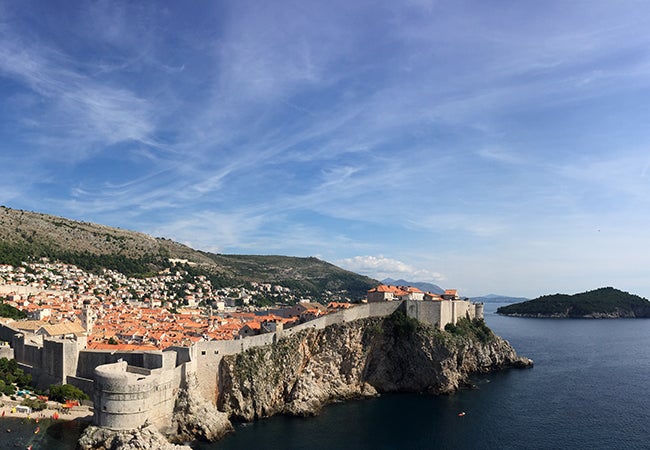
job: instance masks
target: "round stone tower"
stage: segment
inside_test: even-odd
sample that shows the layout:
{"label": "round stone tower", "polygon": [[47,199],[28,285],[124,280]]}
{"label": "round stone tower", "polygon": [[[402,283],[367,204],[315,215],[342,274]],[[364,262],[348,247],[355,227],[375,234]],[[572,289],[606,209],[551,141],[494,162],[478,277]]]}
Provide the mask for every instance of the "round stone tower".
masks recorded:
{"label": "round stone tower", "polygon": [[476,303],[474,304],[475,308],[475,318],[478,319],[483,319],[484,317],[484,304],[482,303]]}

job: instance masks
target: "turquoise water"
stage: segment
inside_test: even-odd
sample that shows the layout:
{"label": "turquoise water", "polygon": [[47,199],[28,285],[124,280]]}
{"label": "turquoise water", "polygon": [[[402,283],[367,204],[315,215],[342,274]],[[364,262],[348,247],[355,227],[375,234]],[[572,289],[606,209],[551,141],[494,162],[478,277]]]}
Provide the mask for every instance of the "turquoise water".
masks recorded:
{"label": "turquoise water", "polygon": [[[236,432],[214,444],[195,443],[196,449],[348,449],[370,448],[377,449],[650,449],[650,395],[648,391],[650,379],[650,319],[592,320],[530,319],[502,317],[495,314],[497,304],[486,304],[486,322],[498,334],[510,341],[519,353],[535,360],[535,367],[527,370],[512,370],[478,377],[474,380],[478,388],[448,396],[406,395],[385,395],[380,398],[329,405],[315,418],[276,417],[236,427]],[[80,426],[58,424],[34,437],[32,423],[23,430],[17,423],[10,439],[0,429],[0,449],[25,446],[25,439],[33,439],[34,449],[74,449]],[[467,414],[462,417],[457,416],[462,410]]]}

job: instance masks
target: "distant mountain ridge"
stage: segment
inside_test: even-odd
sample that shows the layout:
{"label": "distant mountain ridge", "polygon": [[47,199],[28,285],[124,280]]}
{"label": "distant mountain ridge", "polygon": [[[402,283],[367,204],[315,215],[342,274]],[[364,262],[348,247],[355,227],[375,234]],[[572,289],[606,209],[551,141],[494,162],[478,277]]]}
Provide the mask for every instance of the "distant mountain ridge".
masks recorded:
{"label": "distant mountain ridge", "polygon": [[401,279],[396,280],[391,278],[387,278],[381,281],[384,285],[409,286],[415,287],[425,292],[428,292],[436,294],[443,294],[445,290],[439,286],[431,283],[425,282],[418,282],[408,281]]}
{"label": "distant mountain ridge", "polygon": [[214,287],[236,286],[252,282],[277,284],[318,297],[328,292],[338,292],[347,293],[346,297],[357,299],[365,298],[367,290],[380,283],[376,280],[348,271],[314,257],[295,257],[275,255],[236,255],[214,254],[196,250],[167,238],[155,238],[143,233],[39,213],[19,210],[0,206],[0,263],[16,265],[29,258],[50,257],[91,270],[102,268],[114,269],[131,276],[145,276],[169,266],[169,259],[187,260],[193,266],[189,270],[209,274]]}
{"label": "distant mountain ridge", "polygon": [[497,313],[507,315],[525,317],[574,318],[650,318],[650,300],[610,287],[605,287],[594,290],[572,295],[562,294],[547,295],[531,300],[498,308]]}

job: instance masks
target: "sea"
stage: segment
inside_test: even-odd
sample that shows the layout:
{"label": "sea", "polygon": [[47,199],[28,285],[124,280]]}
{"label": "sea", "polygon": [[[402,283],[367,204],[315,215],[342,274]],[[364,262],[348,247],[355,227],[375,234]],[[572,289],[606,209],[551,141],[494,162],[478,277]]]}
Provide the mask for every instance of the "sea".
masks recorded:
{"label": "sea", "polygon": [[[199,450],[300,449],[311,450],[356,449],[650,449],[650,319],[535,319],[498,316],[495,309],[503,304],[486,303],[485,320],[493,331],[509,341],[519,353],[534,360],[535,364],[532,369],[515,369],[474,377],[475,388],[448,395],[392,394],[366,400],[351,401],[329,405],[318,416],[309,418],[275,417],[248,424],[238,424],[234,433],[215,443],[193,443],[192,447]],[[0,426],[13,428],[10,434],[0,428],[0,448],[73,449],[81,428],[75,424],[41,424],[44,431],[34,436],[34,423],[2,420]]]}

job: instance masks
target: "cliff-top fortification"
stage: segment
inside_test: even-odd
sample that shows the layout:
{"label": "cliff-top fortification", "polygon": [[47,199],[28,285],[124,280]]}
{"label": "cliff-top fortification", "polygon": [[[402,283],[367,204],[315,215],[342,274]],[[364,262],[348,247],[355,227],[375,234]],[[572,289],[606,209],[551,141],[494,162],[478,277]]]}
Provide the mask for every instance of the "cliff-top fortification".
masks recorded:
{"label": "cliff-top fortification", "polygon": [[[93,396],[95,426],[88,429],[82,440],[82,448],[99,448],[132,440],[133,436],[159,446],[161,432],[175,440],[215,440],[231,429],[230,419],[251,420],[276,414],[311,415],[330,402],[375,395],[380,392],[453,392],[466,384],[471,374],[516,366],[530,366],[530,361],[518,357],[508,343],[493,335],[482,321],[483,308],[449,289],[441,294],[423,292],[411,286],[386,286],[313,258],[295,258],[276,256],[216,255],[197,251],[165,239],[155,238],[143,234],[2,207],[0,213],[0,276],[6,283],[8,302],[27,311],[31,320],[0,324],[0,339],[10,343],[13,356],[41,389],[51,384],[72,384]],[[269,310],[238,310],[237,301],[245,302],[265,295],[292,301]],[[320,293],[329,299],[367,297],[367,303],[311,303]],[[68,325],[67,331],[55,330],[49,322],[56,319]],[[187,331],[174,328],[179,323],[186,324]],[[239,329],[228,328],[240,320]]]}

